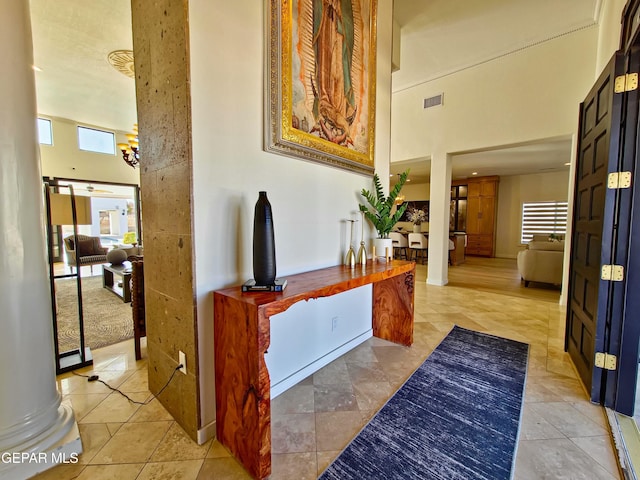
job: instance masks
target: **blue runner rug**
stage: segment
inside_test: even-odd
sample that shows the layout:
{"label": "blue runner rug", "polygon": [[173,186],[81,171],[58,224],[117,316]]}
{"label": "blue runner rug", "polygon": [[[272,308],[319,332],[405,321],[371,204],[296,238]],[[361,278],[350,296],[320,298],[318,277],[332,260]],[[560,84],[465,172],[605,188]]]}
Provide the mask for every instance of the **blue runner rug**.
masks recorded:
{"label": "blue runner rug", "polygon": [[405,383],[388,401],[321,476],[322,480],[419,479],[478,479],[495,480],[512,478],[515,453],[518,440],[529,348],[527,344],[468,330],[455,326],[449,334]]}

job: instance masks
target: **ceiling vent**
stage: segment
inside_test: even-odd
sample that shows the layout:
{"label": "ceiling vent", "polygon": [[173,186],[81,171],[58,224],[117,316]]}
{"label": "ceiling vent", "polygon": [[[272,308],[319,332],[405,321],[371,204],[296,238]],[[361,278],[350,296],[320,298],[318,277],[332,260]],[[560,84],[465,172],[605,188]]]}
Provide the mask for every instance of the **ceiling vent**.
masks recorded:
{"label": "ceiling vent", "polygon": [[444,93],[424,99],[424,107],[425,109],[437,106],[439,106],[443,105],[444,97]]}

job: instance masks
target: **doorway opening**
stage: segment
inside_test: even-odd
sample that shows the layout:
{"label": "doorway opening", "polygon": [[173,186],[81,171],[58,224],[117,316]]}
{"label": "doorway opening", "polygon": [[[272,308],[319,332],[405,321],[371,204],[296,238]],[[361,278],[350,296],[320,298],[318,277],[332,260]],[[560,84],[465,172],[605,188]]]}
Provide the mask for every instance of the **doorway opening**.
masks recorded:
{"label": "doorway opening", "polygon": [[[92,223],[87,225],[78,225],[78,234],[95,237],[99,237],[101,245],[110,249],[117,248],[142,247],[142,220],[140,204],[140,189],[138,185],[60,178],[44,179],[59,185],[72,185],[76,196],[90,197]],[[63,245],[63,239],[73,234],[72,226],[61,226],[54,234],[54,245]],[[69,265],[64,248],[57,248],[55,252],[54,261]]]}

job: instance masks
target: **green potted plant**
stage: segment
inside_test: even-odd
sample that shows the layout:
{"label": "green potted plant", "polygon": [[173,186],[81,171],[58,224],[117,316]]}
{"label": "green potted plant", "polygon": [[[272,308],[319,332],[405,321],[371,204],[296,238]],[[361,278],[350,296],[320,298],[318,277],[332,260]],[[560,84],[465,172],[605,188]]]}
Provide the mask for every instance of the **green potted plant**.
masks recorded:
{"label": "green potted plant", "polygon": [[401,174],[399,179],[395,185],[391,190],[388,197],[385,197],[382,185],[379,177],[376,172],[373,177],[375,188],[375,192],[371,192],[363,188],[361,192],[362,197],[367,201],[368,205],[360,204],[359,209],[372,224],[378,233],[378,237],[373,241],[377,256],[385,256],[387,247],[392,252],[392,242],[389,235],[395,225],[400,219],[407,208],[407,204],[401,205],[392,213],[397,198],[408,177],[409,169]]}

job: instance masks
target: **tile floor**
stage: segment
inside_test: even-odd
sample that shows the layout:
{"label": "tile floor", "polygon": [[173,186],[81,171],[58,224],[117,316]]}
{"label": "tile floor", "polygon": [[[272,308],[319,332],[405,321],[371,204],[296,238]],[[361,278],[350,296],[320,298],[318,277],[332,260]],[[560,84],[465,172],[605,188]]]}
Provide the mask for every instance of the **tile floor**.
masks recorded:
{"label": "tile floor", "polygon": [[[331,461],[443,338],[454,324],[530,343],[531,348],[522,425],[516,460],[515,479],[621,479],[603,409],[590,403],[563,348],[564,313],[557,303],[479,291],[458,287],[434,287],[425,284],[426,267],[419,266],[415,302],[415,343],[410,349],[372,338],[272,401],[273,479],[314,479]],[[145,406],[136,405],[97,382],[88,383],[86,379],[69,373],[58,377],[58,386],[64,397],[73,403],[85,450],[77,465],[62,465],[36,476],[37,480],[60,479],[184,479],[242,479],[250,477],[216,440],[200,446],[191,441],[156,399]],[[151,398],[147,386],[146,360],[134,361],[132,341],[93,351],[95,363],[91,370],[138,401]]]}

